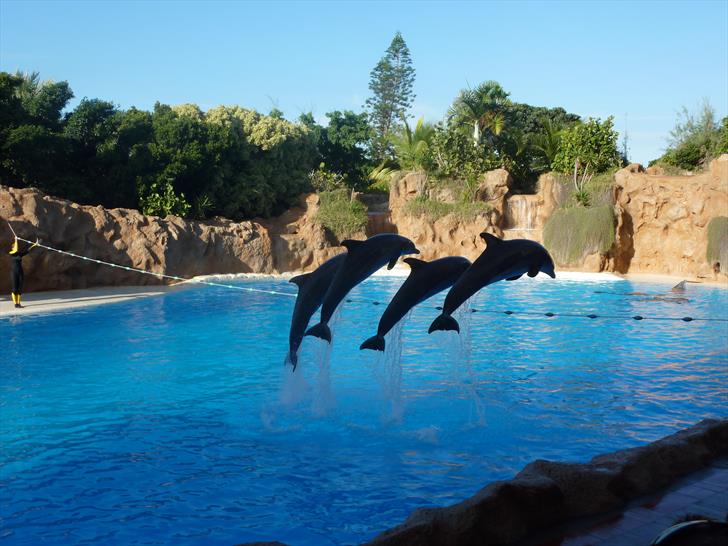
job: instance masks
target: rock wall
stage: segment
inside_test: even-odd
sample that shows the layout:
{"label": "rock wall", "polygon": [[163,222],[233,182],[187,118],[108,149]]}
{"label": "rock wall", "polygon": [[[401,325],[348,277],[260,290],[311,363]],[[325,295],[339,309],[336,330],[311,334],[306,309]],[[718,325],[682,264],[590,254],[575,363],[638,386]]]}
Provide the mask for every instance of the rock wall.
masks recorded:
{"label": "rock wall", "polygon": [[682,476],[703,468],[715,459],[728,455],[728,419],[703,421],[692,427],[647,445],[595,457],[587,464],[553,462],[540,460],[527,465],[514,479],[491,483],[469,499],[448,507],[418,509],[402,525],[384,532],[366,545],[371,546],[412,546],[503,545],[515,543],[531,535],[534,539],[544,530],[568,520],[601,513],[621,507],[631,500],[659,490]]}
{"label": "rock wall", "polygon": [[[12,235],[6,221],[10,221],[19,236],[28,239],[40,238],[44,244],[91,258],[154,272],[185,277],[217,273],[274,273],[315,267],[340,250],[332,246],[323,229],[313,220],[319,200],[315,195],[304,198],[299,206],[272,220],[235,222],[223,220],[205,223],[184,220],[174,216],[163,218],[143,215],[135,210],[82,206],[68,201],[47,196],[36,190],[0,187],[0,246],[4,254],[11,247]],[[166,282],[153,276],[112,268],[54,252],[36,249],[23,259],[26,273],[25,291],[83,288],[108,285],[139,285],[158,284]],[[0,292],[9,291],[9,259],[1,259],[0,264]]]}
{"label": "rock wall", "polygon": [[[449,255],[460,255],[473,260],[482,252],[485,246],[478,234],[486,231],[502,238],[503,234],[501,227],[505,206],[505,197],[512,181],[508,171],[501,169],[486,173],[476,192],[476,199],[486,202],[491,206],[491,210],[468,221],[463,221],[454,215],[449,215],[433,220],[424,216],[416,217],[407,214],[406,209],[407,202],[421,196],[428,196],[427,179],[425,175],[420,173],[411,173],[401,179],[392,186],[389,205],[391,211],[390,218],[398,233],[413,240],[420,251],[422,259],[429,260]],[[446,201],[442,195],[432,196]]]}
{"label": "rock wall", "polygon": [[[274,219],[234,222],[223,219],[207,222],[186,221],[172,215],[165,218],[143,216],[135,210],[83,206],[47,196],[36,190],[0,187],[0,249],[9,249],[12,238],[5,220],[9,220],[23,238],[41,238],[48,245],[88,257],[145,270],[184,277],[217,273],[274,273],[312,269],[343,249],[314,218],[319,204],[317,195],[303,196],[299,205]],[[636,164],[616,172],[614,197],[618,231],[615,244],[606,255],[590,255],[575,270],[669,274],[683,277],[728,281],[728,264],[722,264],[718,274],[706,260],[707,225],[715,216],[728,216],[728,154],[713,161],[708,171],[692,176],[672,176],[649,174]],[[511,195],[512,180],[507,171],[500,169],[484,174],[474,198],[489,204],[491,209],[466,222],[452,214],[435,220],[406,214],[407,201],[423,196],[451,202],[455,197],[440,189],[434,196],[423,173],[410,173],[392,186],[388,204],[376,202],[372,208],[366,235],[393,231],[413,239],[425,260],[454,254],[474,259],[486,248],[479,235],[483,230],[503,238],[527,238],[541,242],[544,222],[565,198],[564,187],[549,174],[540,177],[538,194],[527,196]],[[24,261],[27,270],[26,291],[78,288],[108,285],[160,284],[159,278],[107,267],[46,251],[34,251]],[[9,290],[8,260],[0,260],[0,292]]]}
{"label": "rock wall", "polygon": [[607,267],[611,270],[621,273],[651,273],[712,279],[728,280],[728,264],[721,264],[721,271],[716,274],[706,259],[707,239],[707,226],[711,219],[717,216],[728,216],[728,153],[711,162],[708,170],[694,176],[672,176],[647,174],[639,165],[631,165],[615,174],[615,210],[617,218],[617,239]]}

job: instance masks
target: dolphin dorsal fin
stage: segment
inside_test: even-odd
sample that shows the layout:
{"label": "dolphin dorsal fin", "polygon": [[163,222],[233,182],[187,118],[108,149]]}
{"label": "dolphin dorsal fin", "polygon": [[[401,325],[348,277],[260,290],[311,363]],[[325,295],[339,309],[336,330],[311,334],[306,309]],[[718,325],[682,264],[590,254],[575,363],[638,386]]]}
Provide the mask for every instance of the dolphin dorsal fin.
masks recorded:
{"label": "dolphin dorsal fin", "polygon": [[486,242],[487,248],[493,247],[498,245],[503,244],[503,240],[492,234],[485,232],[480,233],[480,237]]}
{"label": "dolphin dorsal fin", "polygon": [[409,265],[412,271],[416,270],[427,264],[429,262],[415,258],[409,257],[402,260]]}
{"label": "dolphin dorsal fin", "polygon": [[292,277],[289,281],[291,283],[295,284],[300,288],[306,281],[310,276],[312,274],[308,273],[307,273]]}
{"label": "dolphin dorsal fin", "polygon": [[366,241],[362,241],[348,239],[340,242],[341,246],[344,246],[347,250],[347,251],[351,252],[353,251],[362,245]]}

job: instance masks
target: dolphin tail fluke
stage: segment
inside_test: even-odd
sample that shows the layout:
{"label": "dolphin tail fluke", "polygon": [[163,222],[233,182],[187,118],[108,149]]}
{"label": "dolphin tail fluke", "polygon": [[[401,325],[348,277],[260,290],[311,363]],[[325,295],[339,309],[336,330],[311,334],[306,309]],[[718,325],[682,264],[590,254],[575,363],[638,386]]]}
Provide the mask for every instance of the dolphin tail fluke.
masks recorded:
{"label": "dolphin tail fluke", "polygon": [[385,351],[385,341],[384,336],[376,335],[369,338],[362,343],[359,350],[368,349],[380,351]]}
{"label": "dolphin tail fluke", "polygon": [[292,371],[296,371],[298,357],[297,356],[297,352],[293,350],[290,350],[287,354],[285,358],[284,365],[291,365],[293,369]]}
{"label": "dolphin tail fluke", "polygon": [[307,336],[312,336],[317,337],[331,343],[331,332],[329,326],[325,323],[321,322],[308,329],[305,334]]}
{"label": "dolphin tail fluke", "polygon": [[441,330],[448,331],[455,331],[459,333],[459,325],[457,321],[451,316],[443,313],[436,318],[432,323],[429,328],[428,333]]}

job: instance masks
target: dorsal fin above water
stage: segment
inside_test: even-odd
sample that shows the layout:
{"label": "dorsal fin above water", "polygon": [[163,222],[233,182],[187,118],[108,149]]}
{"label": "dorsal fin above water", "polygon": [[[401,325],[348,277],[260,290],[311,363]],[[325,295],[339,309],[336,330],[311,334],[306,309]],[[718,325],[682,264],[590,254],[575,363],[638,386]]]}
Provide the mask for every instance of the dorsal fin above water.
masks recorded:
{"label": "dorsal fin above water", "polygon": [[487,248],[493,247],[504,243],[502,242],[504,241],[492,234],[485,232],[480,233],[480,237],[486,242]]}
{"label": "dorsal fin above water", "polygon": [[429,262],[415,258],[409,257],[402,260],[409,265],[412,271],[414,271],[420,268],[428,263]]}
{"label": "dorsal fin above water", "polygon": [[296,276],[292,277],[289,281],[291,283],[295,284],[299,287],[301,287],[311,275],[311,273],[306,273]]}
{"label": "dorsal fin above water", "polygon": [[346,251],[352,252],[358,248],[365,243],[365,241],[361,241],[348,239],[340,242],[341,246],[343,246],[348,250]]}

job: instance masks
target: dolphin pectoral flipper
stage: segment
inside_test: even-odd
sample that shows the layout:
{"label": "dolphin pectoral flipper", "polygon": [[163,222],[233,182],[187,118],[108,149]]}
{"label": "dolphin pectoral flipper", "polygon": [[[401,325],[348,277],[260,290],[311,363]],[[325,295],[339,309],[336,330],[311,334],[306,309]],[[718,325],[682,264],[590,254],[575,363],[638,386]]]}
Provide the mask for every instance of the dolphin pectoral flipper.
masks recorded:
{"label": "dolphin pectoral flipper", "polygon": [[395,266],[399,258],[399,256],[394,256],[389,262],[387,266],[387,269],[390,270]]}
{"label": "dolphin pectoral flipper", "polygon": [[520,274],[506,279],[506,281],[513,281],[518,280],[521,276],[522,278],[522,274]]}
{"label": "dolphin pectoral flipper", "polygon": [[534,277],[539,273],[540,269],[540,264],[534,264],[529,267],[528,273],[527,273],[529,277],[533,278]]}
{"label": "dolphin pectoral flipper", "polygon": [[368,349],[381,351],[385,351],[385,340],[384,336],[376,335],[369,338],[362,343],[359,350]]}

